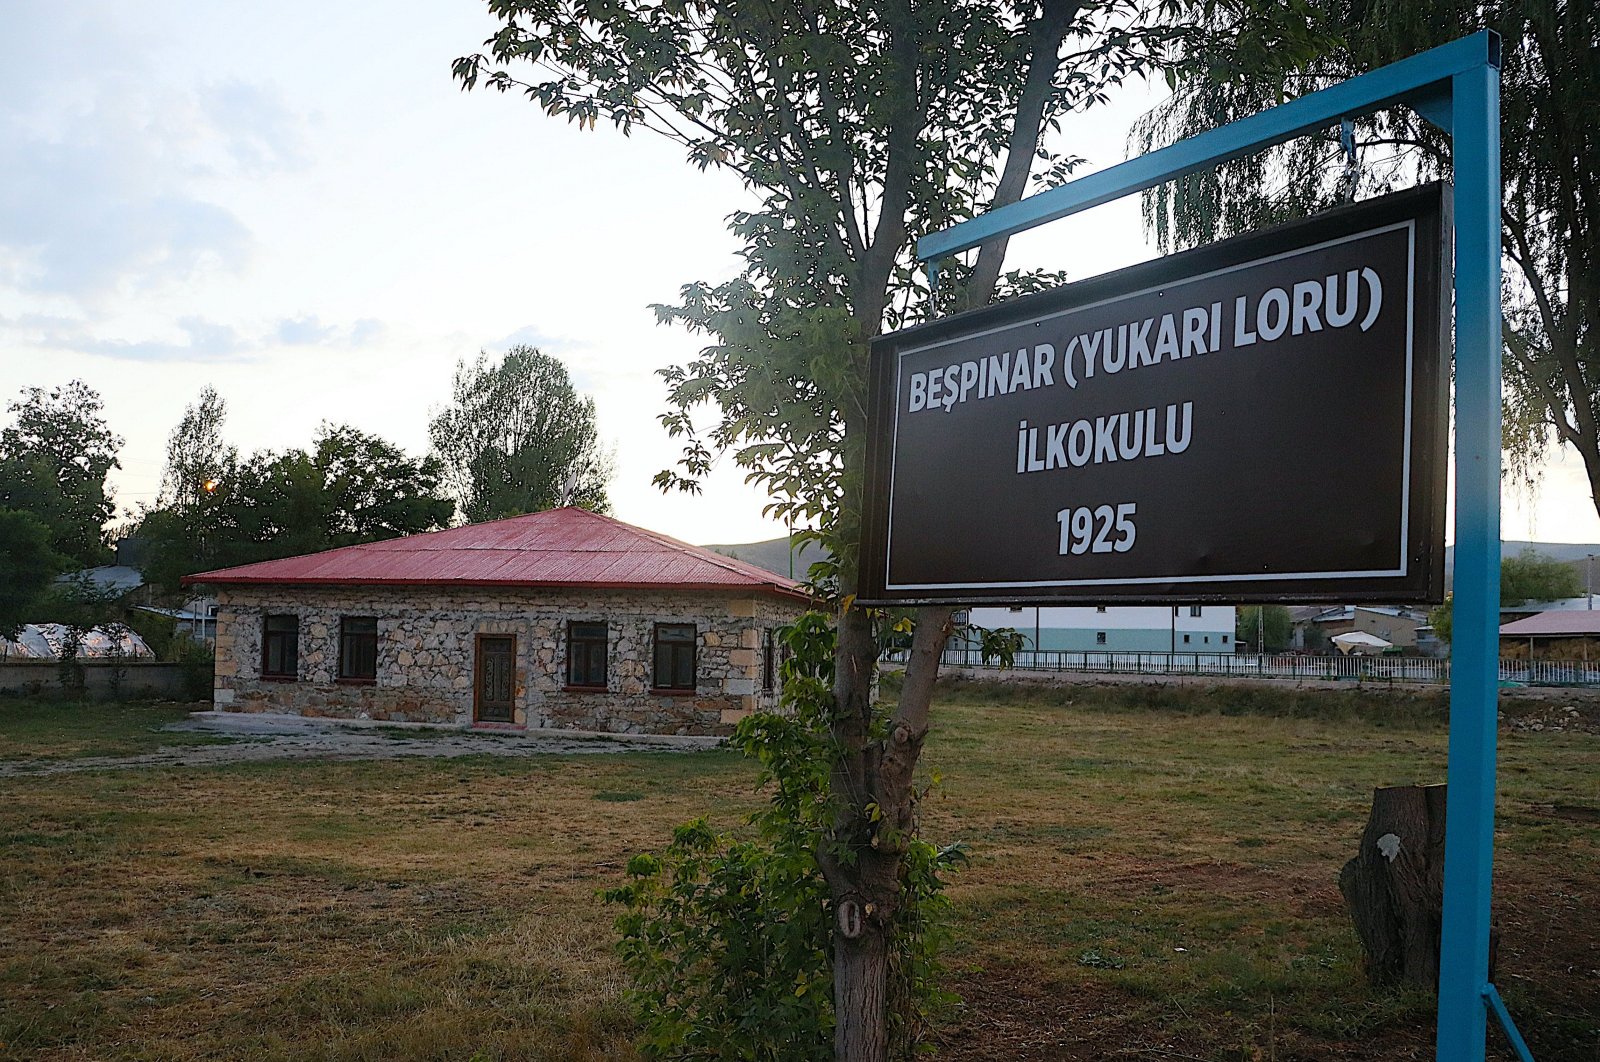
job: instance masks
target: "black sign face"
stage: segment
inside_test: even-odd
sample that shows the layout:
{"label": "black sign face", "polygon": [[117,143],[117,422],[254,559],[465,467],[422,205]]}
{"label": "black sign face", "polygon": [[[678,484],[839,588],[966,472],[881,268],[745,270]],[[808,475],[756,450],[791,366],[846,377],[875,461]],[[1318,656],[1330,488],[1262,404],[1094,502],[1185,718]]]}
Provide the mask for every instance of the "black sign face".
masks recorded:
{"label": "black sign face", "polygon": [[1428,602],[1442,599],[1447,398],[1446,187],[1433,184],[882,337],[873,346],[872,421],[860,598],[865,602],[1229,601]]}

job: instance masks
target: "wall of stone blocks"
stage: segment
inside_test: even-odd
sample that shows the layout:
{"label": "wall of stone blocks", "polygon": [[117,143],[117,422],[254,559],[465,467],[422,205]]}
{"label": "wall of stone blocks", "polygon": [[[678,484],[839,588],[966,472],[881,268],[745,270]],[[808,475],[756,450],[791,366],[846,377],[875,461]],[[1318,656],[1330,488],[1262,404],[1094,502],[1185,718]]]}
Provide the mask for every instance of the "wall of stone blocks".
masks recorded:
{"label": "wall of stone blocks", "polygon": [[[218,589],[215,707],[220,711],[279,712],[312,716],[473,725],[476,637],[482,633],[516,636],[515,726],[661,734],[726,734],[749,711],[776,706],[776,693],[762,690],[764,632],[792,621],[806,609],[802,602],[778,597],[691,592],[603,590],[565,591],[514,588],[233,586]],[[654,624],[694,623],[697,635],[697,688],[691,693],[664,693],[651,690]],[[568,621],[608,624],[608,682],[606,691],[572,691],[565,686]],[[344,615],[377,617],[378,650],[376,683],[355,685],[337,679],[340,620]],[[299,616],[298,675],[294,680],[264,679],[261,674],[263,618],[280,612]]]}

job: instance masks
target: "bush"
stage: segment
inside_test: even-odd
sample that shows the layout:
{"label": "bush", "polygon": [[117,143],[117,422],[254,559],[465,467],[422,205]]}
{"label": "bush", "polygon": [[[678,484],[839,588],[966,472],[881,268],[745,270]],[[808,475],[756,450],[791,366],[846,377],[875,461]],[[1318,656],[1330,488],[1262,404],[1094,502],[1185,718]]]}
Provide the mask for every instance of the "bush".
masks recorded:
{"label": "bush", "polygon": [[175,636],[171,644],[172,658],[181,665],[183,692],[189,700],[210,700],[213,696],[215,667],[214,654],[210,646],[201,641],[183,636]]}
{"label": "bush", "polygon": [[[760,713],[740,723],[732,744],[761,763],[770,802],[748,820],[757,835],[746,840],[715,831],[701,818],[679,827],[667,849],[629,860],[629,883],[604,893],[605,900],[621,905],[619,953],[635,984],[629,995],[644,1027],[643,1050],[653,1058],[790,1062],[831,1058],[834,1019],[831,970],[834,918],[829,889],[814,854],[827,841],[833,759],[829,731],[833,634],[825,618],[813,612],[781,633],[792,655],[782,664],[784,714]],[[945,901],[941,874],[964,857],[960,850],[914,841],[902,863],[902,903],[891,945],[891,1029],[896,1057],[909,1057],[924,1042],[931,1014],[955,999],[937,988]]]}

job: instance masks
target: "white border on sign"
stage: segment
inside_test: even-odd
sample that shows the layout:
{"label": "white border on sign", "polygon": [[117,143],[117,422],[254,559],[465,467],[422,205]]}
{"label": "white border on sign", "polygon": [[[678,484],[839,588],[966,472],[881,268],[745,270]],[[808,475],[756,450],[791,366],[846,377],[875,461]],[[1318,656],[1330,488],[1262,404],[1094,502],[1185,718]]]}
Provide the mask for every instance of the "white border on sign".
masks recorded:
{"label": "white border on sign", "polygon": [[[895,405],[890,462],[888,509],[884,549],[885,590],[986,589],[1185,583],[1334,579],[1405,576],[1409,570],[1408,547],[1413,424],[1413,353],[1415,334],[1416,219],[1409,219],[1204,273],[1169,284],[1156,285],[1029,319],[974,332],[966,332],[896,352],[895,372]],[[1035,324],[1160,291],[1175,291],[1204,280],[1403,229],[1408,236],[1403,462],[1397,568],[1390,569],[1203,575],[1176,575],[1124,578],[1031,580],[998,582],[900,583],[892,581],[892,552],[896,472],[904,374],[900,359],[943,346],[1006,331],[1028,323]]]}

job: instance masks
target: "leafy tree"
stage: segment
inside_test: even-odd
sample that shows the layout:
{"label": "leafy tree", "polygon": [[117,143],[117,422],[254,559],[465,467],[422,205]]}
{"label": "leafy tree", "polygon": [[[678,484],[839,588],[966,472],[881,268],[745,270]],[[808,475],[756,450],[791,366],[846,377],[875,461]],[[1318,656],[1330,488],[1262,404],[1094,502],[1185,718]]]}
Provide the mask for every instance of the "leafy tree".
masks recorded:
{"label": "leafy tree", "polygon": [[[692,490],[724,451],[773,497],[769,513],[812,531],[837,561],[838,637],[830,719],[828,813],[813,845],[834,912],[845,922],[832,941],[836,1056],[885,1059],[891,1040],[890,955],[909,896],[904,882],[916,835],[915,768],[929,728],[929,705],[941,651],[953,630],[952,609],[920,609],[899,701],[880,710],[871,699],[883,617],[854,604],[865,437],[866,365],[870,338],[935,310],[912,259],[912,238],[1021,197],[1031,179],[1058,180],[1081,160],[1042,140],[1069,112],[1098,103],[1118,81],[1152,66],[1173,31],[1153,21],[1186,5],[1128,0],[1075,0],[998,4],[985,0],[871,3],[788,0],[759,5],[633,0],[489,0],[502,25],[483,54],[456,61],[461,83],[521,92],[549,113],[593,128],[602,118],[626,132],[646,129],[684,145],[691,163],[737,173],[758,202],[731,215],[730,228],[744,242],[742,274],[725,284],[691,284],[657,315],[708,338],[699,358],[664,372],[670,391],[665,426],[685,443],[682,462],[656,479],[662,487]],[[1006,241],[994,241],[968,262],[947,263],[941,308],[977,306],[1039,278],[1000,276]]]}
{"label": "leafy tree", "polygon": [[446,526],[455,516],[455,504],[443,494],[444,467],[435,456],[412,460],[401,449],[381,438],[346,425],[324,425],[318,434],[313,462],[321,477],[328,504],[325,524],[331,544],[345,545],[399,536]]}
{"label": "leafy tree", "polygon": [[[1502,606],[1515,606],[1533,602],[1546,602],[1577,596],[1584,591],[1583,582],[1574,566],[1527,548],[1515,557],[1503,558],[1501,565],[1500,593]],[[1451,642],[1453,631],[1453,597],[1448,597],[1445,602],[1430,611],[1429,617],[1437,635],[1446,643]]]}
{"label": "leafy tree", "polygon": [[196,402],[186,407],[184,415],[169,436],[166,463],[158,501],[161,506],[186,510],[195,510],[205,506],[221,485],[231,481],[239,461],[237,450],[223,440],[222,431],[227,412],[226,403],[212,386],[207,386],[201,392]]}
{"label": "leafy tree", "polygon": [[52,549],[69,565],[91,567],[109,561],[105,526],[115,511],[104,480],[111,469],[121,468],[116,455],[124,440],[112,433],[102,417],[103,403],[99,395],[79,380],[52,389],[28,388],[7,407],[15,421],[0,433],[0,506],[32,514],[49,529]]}
{"label": "leafy tree", "polygon": [[1501,566],[1501,600],[1503,605],[1513,606],[1532,601],[1543,602],[1578,596],[1583,592],[1583,584],[1576,569],[1571,565],[1539,553],[1529,547],[1516,556],[1503,559]]}
{"label": "leafy tree", "polygon": [[1262,643],[1263,633],[1265,652],[1281,652],[1290,645],[1293,635],[1293,623],[1289,608],[1279,605],[1239,607],[1236,611],[1235,641],[1248,648],[1253,649]]}
{"label": "leafy tree", "polygon": [[1305,626],[1303,636],[1304,648],[1310,652],[1320,654],[1327,650],[1331,644],[1331,640],[1326,631],[1318,625],[1313,623],[1309,623]]}
{"label": "leafy tree", "polygon": [[474,362],[457,362],[451,405],[433,416],[429,436],[466,521],[477,522],[549,509],[565,503],[601,512],[610,509],[605,489],[612,472],[610,455],[603,450],[596,431],[594,399],[576,394],[564,364],[532,347],[514,345],[497,364],[482,352]]}
{"label": "leafy tree", "polygon": [[228,506],[239,490],[240,457],[236,448],[225,441],[223,431],[227,414],[226,401],[209,385],[186,410],[168,437],[166,464],[156,507],[146,508],[139,516],[137,536],[146,551],[140,565],[149,581],[175,589],[180,576],[211,567],[218,547],[234,534],[234,517]]}
{"label": "leafy tree", "polygon": [[[1188,67],[1171,105],[1147,118],[1137,133],[1141,148],[1158,146],[1487,27],[1502,34],[1503,250],[1507,267],[1504,339],[1505,439],[1512,467],[1531,485],[1551,442],[1570,445],[1583,457],[1595,505],[1600,509],[1600,223],[1600,187],[1593,161],[1600,146],[1600,66],[1594,59],[1600,16],[1595,4],[1555,0],[1336,0],[1326,3],[1229,0],[1211,5],[1210,32],[1193,36]],[[1348,197],[1386,191],[1396,184],[1450,175],[1451,140],[1412,111],[1397,108],[1357,122],[1361,165],[1349,167],[1332,133],[1300,140],[1151,191],[1146,198],[1147,218],[1164,244],[1185,246],[1313,212]]]}
{"label": "leafy tree", "polygon": [[345,425],[322,424],[310,450],[260,451],[241,462],[235,450],[220,441],[226,405],[208,389],[175,429],[170,445],[163,497],[167,504],[143,512],[137,530],[147,547],[146,578],[173,591],[186,574],[447,527],[454,514],[454,503],[442,493],[442,468],[435,458],[414,459],[382,438]]}
{"label": "leafy tree", "polygon": [[[128,629],[123,620],[122,589],[97,584],[84,573],[76,573],[56,580],[36,599],[31,608],[32,622],[61,624],[65,631],[58,653],[58,679],[65,693],[71,697],[82,697],[85,692],[85,673],[78,656],[85,636],[96,629],[120,644]],[[113,683],[120,683],[122,673],[120,667],[112,675]],[[120,651],[115,651],[112,658],[120,656]]]}
{"label": "leafy tree", "polygon": [[14,637],[22,626],[37,619],[31,610],[39,598],[49,587],[60,566],[60,558],[52,551],[49,529],[30,513],[0,508],[0,572],[5,574],[0,580],[0,637]]}
{"label": "leafy tree", "polygon": [[1436,636],[1447,645],[1452,642],[1453,634],[1453,594],[1446,597],[1445,601],[1431,609],[1429,613],[1429,622],[1433,626]]}

